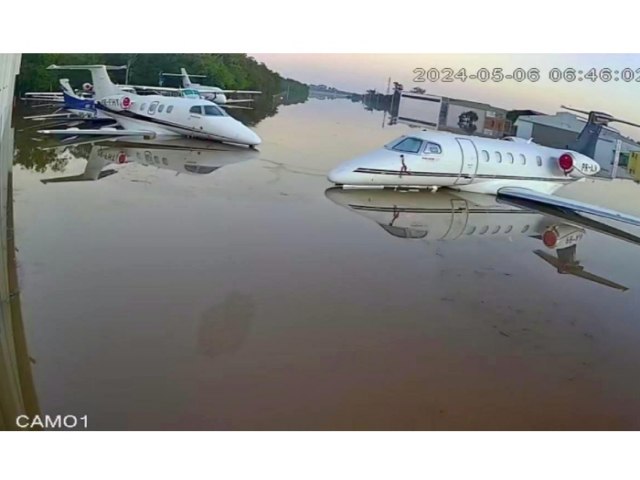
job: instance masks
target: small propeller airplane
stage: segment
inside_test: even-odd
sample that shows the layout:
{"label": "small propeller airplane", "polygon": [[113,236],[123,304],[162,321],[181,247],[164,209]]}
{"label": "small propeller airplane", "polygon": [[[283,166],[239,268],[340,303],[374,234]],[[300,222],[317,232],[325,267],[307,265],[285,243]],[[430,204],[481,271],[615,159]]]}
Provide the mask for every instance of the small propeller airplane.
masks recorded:
{"label": "small propeller airplane", "polygon": [[185,68],[181,68],[181,73],[177,74],[173,73],[160,73],[160,78],[167,76],[181,77],[182,83],[182,88],[159,86],[151,86],[129,85],[140,91],[148,90],[158,92],[176,93],[189,98],[195,98],[200,97],[214,102],[217,104],[226,108],[248,108],[236,104],[253,102],[253,98],[241,99],[229,99],[226,94],[237,94],[254,95],[261,94],[261,91],[251,90],[224,90],[218,87],[201,85],[191,81],[191,77],[207,78],[205,75],[189,75]]}
{"label": "small propeller airplane", "polygon": [[355,186],[405,188],[447,188],[462,191],[495,195],[501,200],[519,205],[551,206],[594,215],[639,226],[640,218],[553,195],[562,186],[597,175],[602,167],[593,159],[596,146],[602,128],[613,121],[637,127],[640,125],[613,117],[607,113],[581,110],[561,106],[569,110],[587,114],[589,120],[572,145],[565,149],[546,147],[521,138],[511,137],[496,139],[425,130],[403,136],[389,143],[382,148],[341,164],[329,172],[327,179],[338,186]]}
{"label": "small propeller airplane", "polygon": [[441,190],[433,194],[423,191],[402,192],[385,189],[345,189],[334,187],[325,190],[325,196],[333,202],[369,219],[374,221],[393,237],[408,239],[421,239],[425,241],[463,241],[470,238],[482,238],[488,241],[503,238],[531,237],[540,240],[544,248],[532,252],[555,268],[558,273],[570,275],[626,292],[627,287],[587,271],[576,257],[578,245],[588,230],[596,231],[605,235],[640,246],[640,237],[592,219],[551,206],[543,213],[535,209],[526,209],[505,204],[494,197],[482,194]]}
{"label": "small propeller airplane", "polygon": [[[259,155],[257,151],[236,146],[220,144],[216,145],[205,141],[190,139],[168,139],[160,143],[156,141],[148,142],[141,138],[114,138],[106,140],[103,138],[90,142],[91,148],[84,171],[75,175],[55,177],[41,180],[43,184],[89,181],[96,181],[118,173],[118,169],[112,168],[105,169],[108,165],[120,165],[132,163],[167,170],[174,170],[177,174],[198,175],[210,174],[222,167],[248,160],[257,159]],[[63,151],[73,145],[83,145],[81,141],[74,144],[54,147],[56,151]]]}
{"label": "small propeller airplane", "polygon": [[[112,83],[105,65],[72,65],[62,66],[52,65],[47,69],[66,70],[90,70],[92,77],[92,81],[95,94],[95,106],[97,111],[115,120],[122,129],[117,133],[121,136],[186,136],[254,147],[261,143],[260,137],[245,125],[231,117],[213,102],[201,98],[173,97],[158,95],[141,95],[134,93]],[[113,129],[75,129],[40,130],[39,133],[60,136],[86,136],[114,135]]]}

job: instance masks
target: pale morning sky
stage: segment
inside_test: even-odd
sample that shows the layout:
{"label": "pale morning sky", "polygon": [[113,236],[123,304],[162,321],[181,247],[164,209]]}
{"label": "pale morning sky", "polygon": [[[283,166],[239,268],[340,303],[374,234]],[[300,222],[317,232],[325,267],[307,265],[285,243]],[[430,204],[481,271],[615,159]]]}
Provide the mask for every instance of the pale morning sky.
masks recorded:
{"label": "pale morning sky", "polygon": [[[272,69],[286,76],[308,83],[324,84],[348,91],[361,92],[373,88],[382,92],[386,91],[388,77],[403,84],[406,90],[418,85],[429,93],[489,103],[495,106],[510,109],[532,109],[551,114],[559,110],[561,104],[589,110],[601,110],[623,119],[640,123],[640,80],[640,60],[640,54],[389,54],[264,54],[250,54]],[[505,80],[499,83],[468,80],[464,83],[457,80],[451,83],[437,82],[415,83],[413,70],[418,67],[428,69],[434,67],[440,69],[447,67],[457,70],[464,67],[469,75],[483,67],[489,69],[502,68],[505,74],[519,67],[526,69],[540,68],[541,80],[537,82]],[[563,69],[570,67],[586,72],[591,68],[601,69],[606,67],[620,71],[625,68],[633,69],[634,82],[614,81],[562,81],[555,83],[547,79],[549,72],[554,66]],[[611,125],[633,138],[640,139],[640,129],[616,124]]]}

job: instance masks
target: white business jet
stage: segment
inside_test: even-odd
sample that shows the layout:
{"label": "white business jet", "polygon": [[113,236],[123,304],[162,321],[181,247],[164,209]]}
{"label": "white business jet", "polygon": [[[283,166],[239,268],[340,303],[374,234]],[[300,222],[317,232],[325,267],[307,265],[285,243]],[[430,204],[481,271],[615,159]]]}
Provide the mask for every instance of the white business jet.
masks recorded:
{"label": "white business jet", "polygon": [[[48,69],[86,69],[91,72],[97,110],[116,120],[123,129],[117,133],[123,136],[128,135],[153,137],[157,135],[168,136],[184,136],[257,147],[261,142],[260,137],[245,125],[231,117],[213,102],[199,98],[171,97],[159,95],[139,95],[125,91],[110,81],[105,65],[52,66]],[[113,129],[94,129],[90,130],[70,129],[61,130],[42,130],[38,133],[57,135],[114,135]]]}
{"label": "white business jet", "polygon": [[178,89],[167,87],[148,87],[154,89],[170,91],[180,90],[186,94],[191,91],[197,92],[201,97],[215,102],[220,105],[224,105],[242,103],[252,102],[254,99],[231,99],[227,98],[227,94],[245,94],[252,95],[261,94],[261,91],[249,90],[225,90],[218,87],[201,85],[191,81],[191,77],[207,78],[205,75],[189,75],[185,68],[180,68],[181,74],[167,73],[161,73],[160,76],[177,76],[181,78],[183,89]]}
{"label": "white business jet", "polygon": [[571,109],[563,106],[568,109],[588,114],[588,122],[571,147],[564,149],[550,148],[516,137],[496,139],[425,130],[400,137],[380,149],[346,162],[329,172],[328,179],[338,186],[353,186],[419,188],[445,187],[462,191],[496,195],[501,199],[521,205],[525,202],[542,206],[547,205],[600,216],[640,226],[640,219],[629,215],[552,195],[557,190],[563,186],[596,175],[600,170],[599,164],[593,160],[596,145],[602,127],[613,121],[639,127],[640,125],[617,119],[606,113]]}
{"label": "white business jet", "polygon": [[522,209],[500,203],[495,197],[479,194],[441,190],[434,194],[422,191],[402,192],[385,189],[345,189],[333,187],[326,190],[325,195],[331,201],[375,222],[389,234],[398,238],[420,240],[427,242],[452,241],[460,242],[475,238],[490,241],[528,237],[538,239],[542,248],[534,250],[534,254],[555,268],[557,273],[571,275],[612,288],[625,291],[627,287],[587,271],[577,258],[577,248],[589,229],[640,246],[640,237],[588,218],[559,209],[543,213],[538,210]]}

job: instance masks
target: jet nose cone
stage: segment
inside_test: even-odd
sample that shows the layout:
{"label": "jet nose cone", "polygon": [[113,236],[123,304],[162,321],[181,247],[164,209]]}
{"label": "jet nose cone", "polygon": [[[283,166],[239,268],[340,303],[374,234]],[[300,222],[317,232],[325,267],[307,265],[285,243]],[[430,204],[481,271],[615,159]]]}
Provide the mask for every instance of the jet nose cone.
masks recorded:
{"label": "jet nose cone", "polygon": [[343,166],[338,166],[330,171],[327,176],[328,180],[333,183],[337,185],[343,185],[348,182],[348,175],[351,171]]}
{"label": "jet nose cone", "polygon": [[241,127],[238,132],[235,136],[236,141],[239,143],[250,146],[256,146],[261,144],[262,142],[261,138],[252,130],[244,125],[240,124]]}
{"label": "jet nose cone", "polygon": [[325,192],[325,197],[330,200],[334,203],[339,205],[344,206],[348,205],[348,195],[346,195],[347,190],[340,187],[329,187]]}
{"label": "jet nose cone", "polygon": [[248,144],[252,146],[256,146],[261,144],[262,142],[261,138],[253,131],[249,129],[249,133]]}

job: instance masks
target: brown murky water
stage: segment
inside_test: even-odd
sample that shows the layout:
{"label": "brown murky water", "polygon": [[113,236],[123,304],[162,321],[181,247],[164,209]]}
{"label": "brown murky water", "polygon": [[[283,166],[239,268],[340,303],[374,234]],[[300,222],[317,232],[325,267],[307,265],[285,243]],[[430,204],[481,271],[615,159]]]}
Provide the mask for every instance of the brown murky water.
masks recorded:
{"label": "brown murky water", "polygon": [[[280,107],[279,113],[255,126],[265,142],[256,154],[199,150],[185,154],[168,147],[80,147],[48,157],[41,168],[14,167],[15,219],[23,316],[38,398],[43,413],[87,415],[90,429],[625,429],[640,429],[640,247],[590,231],[581,235],[575,256],[585,270],[619,287],[559,272],[533,251],[545,249],[539,237],[543,217],[489,212],[473,218],[479,230],[450,234],[458,219],[436,213],[438,202],[451,203],[447,195],[355,193],[345,198],[327,191],[326,171],[346,159],[380,145],[408,130],[408,126],[381,127],[382,115],[345,100],[311,100],[304,104]],[[640,187],[632,182],[598,182],[570,188],[567,195],[640,214]],[[47,182],[41,180],[70,176],[90,181]],[[123,152],[128,163],[107,165]],[[23,138],[20,144],[26,149],[39,145]],[[405,200],[413,217],[399,207]],[[114,170],[92,182],[101,170]]]}

